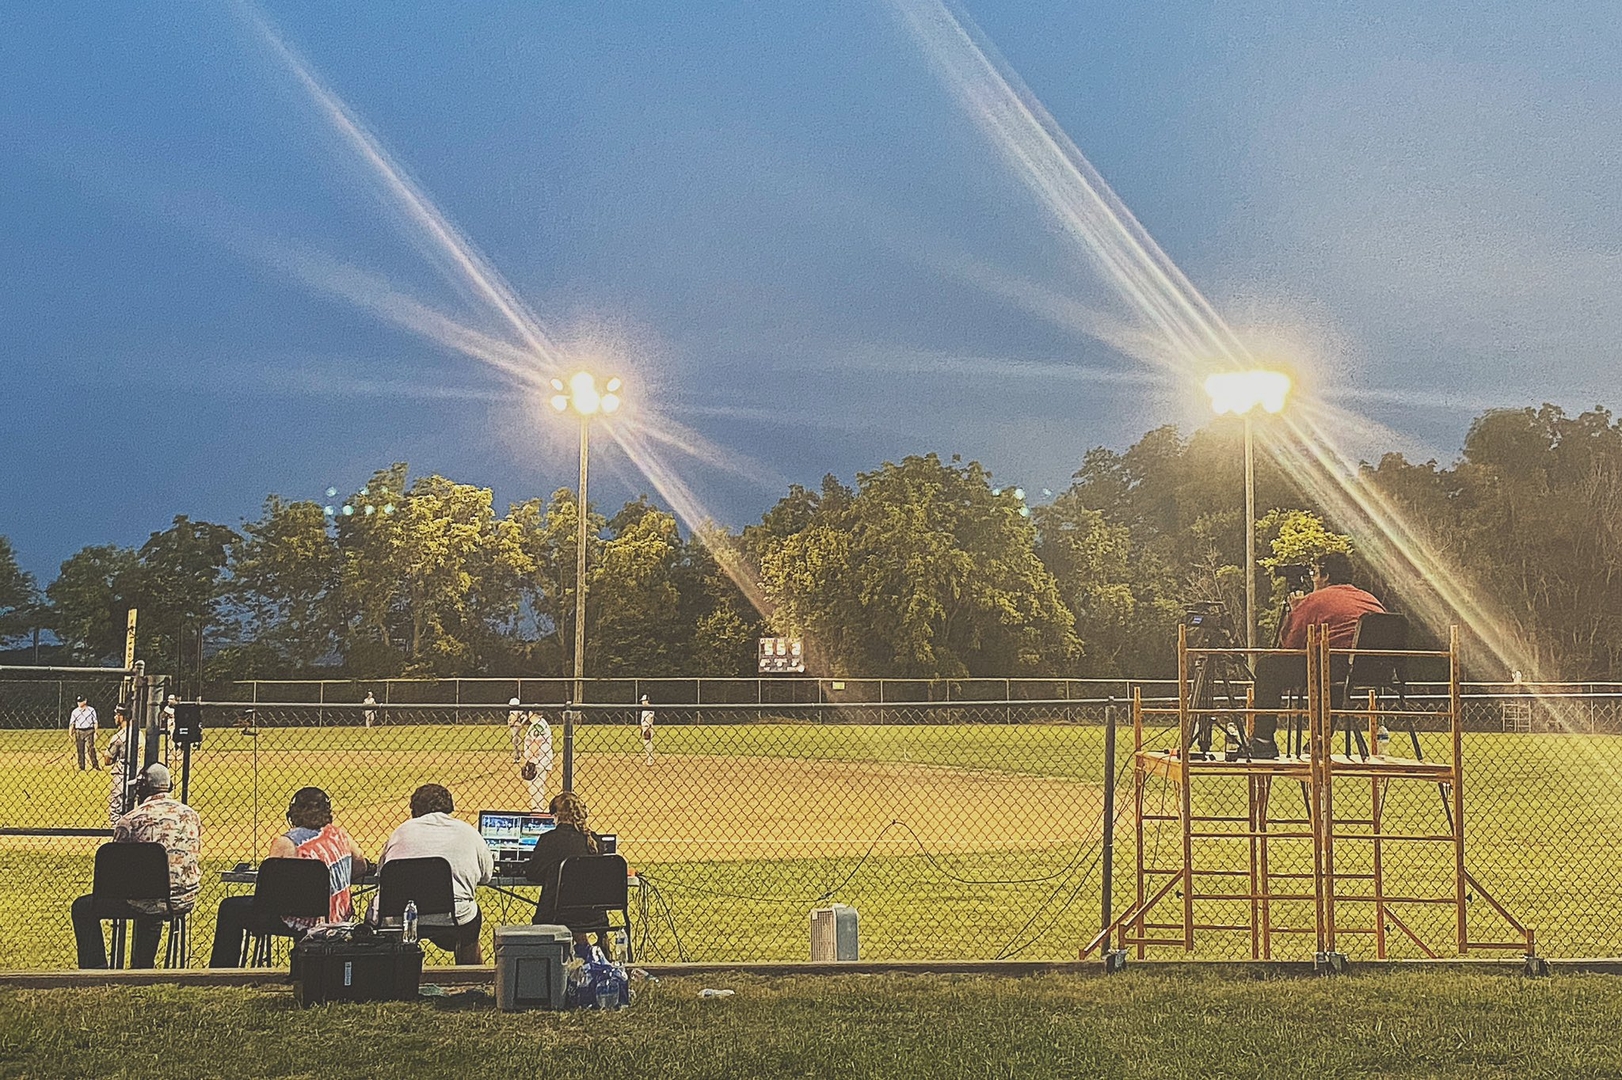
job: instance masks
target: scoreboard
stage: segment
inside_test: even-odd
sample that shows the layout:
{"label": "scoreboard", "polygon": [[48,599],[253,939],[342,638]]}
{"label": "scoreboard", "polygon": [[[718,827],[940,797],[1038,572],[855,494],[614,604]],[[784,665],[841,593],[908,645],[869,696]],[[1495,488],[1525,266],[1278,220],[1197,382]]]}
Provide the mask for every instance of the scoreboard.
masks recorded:
{"label": "scoreboard", "polygon": [[801,638],[773,637],[763,637],[759,639],[758,670],[760,674],[805,673],[805,667],[803,643]]}

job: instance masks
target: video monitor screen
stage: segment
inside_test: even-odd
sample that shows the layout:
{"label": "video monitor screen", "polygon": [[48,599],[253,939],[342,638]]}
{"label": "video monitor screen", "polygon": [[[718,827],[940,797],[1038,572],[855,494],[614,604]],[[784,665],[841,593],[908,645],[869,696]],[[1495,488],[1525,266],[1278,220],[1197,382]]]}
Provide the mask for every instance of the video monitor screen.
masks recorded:
{"label": "video monitor screen", "polygon": [[479,828],[481,835],[492,848],[529,850],[533,849],[540,835],[556,827],[556,819],[552,815],[517,811],[480,811]]}

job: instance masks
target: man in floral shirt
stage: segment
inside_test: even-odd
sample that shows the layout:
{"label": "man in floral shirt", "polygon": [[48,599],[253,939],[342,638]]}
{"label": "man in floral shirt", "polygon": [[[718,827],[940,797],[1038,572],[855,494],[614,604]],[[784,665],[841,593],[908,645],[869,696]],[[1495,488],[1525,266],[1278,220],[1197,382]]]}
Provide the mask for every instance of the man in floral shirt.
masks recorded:
{"label": "man in floral shirt", "polygon": [[[131,952],[131,968],[149,968],[154,966],[163,920],[192,911],[200,889],[200,819],[195,810],[171,797],[172,778],[163,764],[152,764],[141,773],[136,786],[137,807],[114,823],[114,843],[160,842],[169,854],[170,900],[129,901],[130,915],[135,924]],[[100,921],[96,916],[92,896],[83,895],[73,903],[71,911],[80,968],[106,968],[108,964]]]}

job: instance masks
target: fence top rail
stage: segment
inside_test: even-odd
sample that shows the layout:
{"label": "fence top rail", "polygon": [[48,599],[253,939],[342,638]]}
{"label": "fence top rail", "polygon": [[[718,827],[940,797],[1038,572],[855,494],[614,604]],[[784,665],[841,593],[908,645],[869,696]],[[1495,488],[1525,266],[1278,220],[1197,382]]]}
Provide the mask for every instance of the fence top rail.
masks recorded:
{"label": "fence top rail", "polygon": [[[759,682],[840,682],[867,685],[883,682],[942,685],[949,684],[1003,683],[1016,685],[1061,683],[1113,685],[1176,681],[1173,677],[1158,678],[1154,677],[1004,676],[935,677],[871,676],[787,676],[780,674],[763,674],[754,676],[664,675],[585,676],[585,683],[668,682],[754,683]],[[302,678],[232,679],[234,685],[365,685],[454,683],[508,685],[520,682],[573,683],[574,677],[566,675],[509,676],[397,677],[364,678],[360,676],[316,679]]]}
{"label": "fence top rail", "polygon": [[[1116,705],[1125,708],[1128,698],[1114,696],[1093,698],[1061,698],[934,701],[922,700],[886,701],[759,702],[651,702],[645,706],[639,702],[525,702],[516,707],[506,703],[377,703],[286,701],[204,701],[186,702],[211,709],[234,710],[243,713],[280,710],[346,712],[408,713],[413,712],[501,713],[517,710],[572,710],[584,712],[623,712],[649,708],[654,710],[727,712],[764,711],[789,713],[834,710],[966,710],[992,708],[1069,708]],[[1528,700],[1589,700],[1622,701],[1622,692],[1601,693],[1521,694],[1464,693],[1461,699],[1478,702]],[[1407,696],[1410,701],[1446,698],[1446,693],[1414,693],[1411,688]],[[1180,699],[1174,694],[1141,698],[1146,703],[1175,703]]]}
{"label": "fence top rail", "polygon": [[111,677],[133,677],[138,673],[133,669],[97,667],[60,666],[0,665],[0,675],[17,674],[44,675],[97,675]]}
{"label": "fence top rail", "polygon": [[588,711],[616,711],[639,710],[643,708],[692,711],[799,711],[855,709],[869,710],[914,708],[935,710],[1046,706],[1059,707],[1119,704],[1124,707],[1125,699],[1111,697],[1087,699],[1009,699],[954,701],[859,701],[715,703],[689,702],[652,702],[645,706],[638,702],[583,702],[577,703],[531,702],[513,706],[507,703],[377,703],[329,702],[205,701],[183,702],[207,708],[236,710],[243,712],[286,710],[345,712],[407,712],[422,711],[501,712],[538,709]]}

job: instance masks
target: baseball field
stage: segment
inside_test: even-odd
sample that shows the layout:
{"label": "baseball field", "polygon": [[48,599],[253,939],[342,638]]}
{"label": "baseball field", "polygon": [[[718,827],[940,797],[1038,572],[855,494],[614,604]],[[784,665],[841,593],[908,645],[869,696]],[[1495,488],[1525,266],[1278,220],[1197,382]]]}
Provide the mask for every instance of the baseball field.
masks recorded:
{"label": "baseball field", "polygon": [[[1070,958],[1099,925],[1104,739],[1099,726],[1071,724],[951,725],[759,724],[663,725],[648,764],[634,724],[580,726],[574,787],[588,800],[595,829],[619,834],[621,850],[647,883],[633,912],[642,953],[650,959],[787,960],[807,958],[807,913],[823,903],[849,903],[859,910],[864,958]],[[371,853],[406,815],[408,794],[420,783],[441,782],[455,794],[458,815],[472,822],[480,809],[524,809],[528,795],[502,724],[416,724],[373,728],[261,726],[255,734],[215,730],[194,757],[189,797],[204,821],[205,886],[192,927],[192,962],[204,962],[218,899],[242,887],[221,883],[219,871],[263,858],[294,789],[312,783],[331,793],[338,820]],[[1467,832],[1470,868],[1499,901],[1536,928],[1544,953],[1570,956],[1615,954],[1622,814],[1615,796],[1622,742],[1617,736],[1471,734],[1466,737]],[[88,891],[96,838],[0,838],[0,964],[10,968],[70,966],[74,954],[65,910],[73,897]],[[0,826],[11,829],[106,827],[107,775],[76,769],[65,732],[0,732]],[[1135,853],[1127,734],[1123,733],[1115,868],[1116,911],[1132,897]],[[1443,815],[1435,786],[1415,785],[1392,793],[1385,811],[1393,826],[1438,829]],[[1435,851],[1387,860],[1393,889],[1437,891]],[[480,890],[488,924],[528,920],[533,892]],[[1145,858],[1162,863],[1173,855],[1168,827],[1152,825],[1144,835]],[[1238,935],[1212,935],[1201,954],[1242,956],[1249,947]],[[1242,859],[1238,844],[1212,840],[1201,857],[1215,864]],[[1242,809],[1236,791],[1201,794],[1206,810]],[[1170,810],[1167,793],[1151,784],[1145,809]],[[1367,813],[1368,794],[1345,794],[1346,813]],[[1442,755],[1442,736],[1425,735],[1427,758]],[[1361,856],[1348,846],[1346,869],[1356,873]],[[1275,814],[1291,812],[1287,788]]]}

